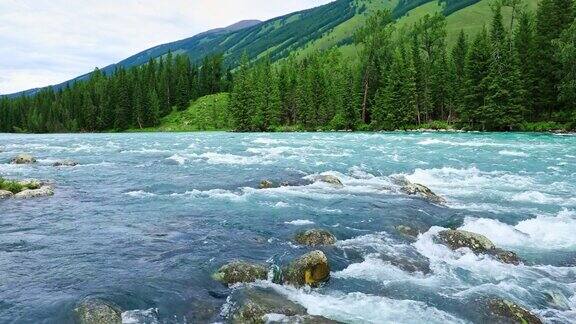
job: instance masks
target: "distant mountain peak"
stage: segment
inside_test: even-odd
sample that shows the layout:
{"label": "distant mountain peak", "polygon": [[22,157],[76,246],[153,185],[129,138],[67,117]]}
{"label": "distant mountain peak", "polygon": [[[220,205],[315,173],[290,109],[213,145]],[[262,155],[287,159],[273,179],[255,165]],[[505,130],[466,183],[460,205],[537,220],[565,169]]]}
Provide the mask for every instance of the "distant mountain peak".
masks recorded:
{"label": "distant mountain peak", "polygon": [[226,27],[209,30],[198,35],[199,36],[211,34],[213,34],[225,32],[233,32],[241,30],[247,28],[252,27],[261,23],[263,22],[259,20],[243,20]]}

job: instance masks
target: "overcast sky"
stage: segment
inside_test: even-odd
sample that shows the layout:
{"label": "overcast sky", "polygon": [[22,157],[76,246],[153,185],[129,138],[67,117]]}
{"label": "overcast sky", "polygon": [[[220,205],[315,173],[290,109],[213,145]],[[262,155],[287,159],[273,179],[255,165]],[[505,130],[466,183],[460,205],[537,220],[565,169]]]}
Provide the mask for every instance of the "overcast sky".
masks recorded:
{"label": "overcast sky", "polygon": [[250,19],[266,20],[277,16],[327,3],[332,0],[58,0],[0,0],[0,94],[4,94],[59,83],[90,71],[97,67],[103,67],[156,45],[189,37],[209,29],[227,26],[241,20]]}

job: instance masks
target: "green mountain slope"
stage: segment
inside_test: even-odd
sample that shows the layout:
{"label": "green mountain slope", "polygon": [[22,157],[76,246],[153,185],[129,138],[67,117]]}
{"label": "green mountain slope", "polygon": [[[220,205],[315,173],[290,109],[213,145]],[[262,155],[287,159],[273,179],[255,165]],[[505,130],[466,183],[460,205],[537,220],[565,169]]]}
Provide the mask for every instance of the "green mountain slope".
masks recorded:
{"label": "green mountain slope", "polygon": [[[315,51],[338,47],[348,57],[353,58],[359,53],[353,42],[354,32],[363,24],[367,17],[377,10],[390,9],[399,21],[399,27],[411,25],[426,14],[431,14],[441,11],[448,15],[447,24],[449,45],[453,43],[458,32],[463,29],[469,33],[476,33],[488,22],[491,16],[490,4],[492,0],[444,0],[440,2],[429,0],[338,0],[328,4],[308,10],[293,13],[264,22],[254,21],[244,21],[226,28],[212,30],[189,38],[155,47],[132,56],[116,64],[113,64],[102,69],[104,73],[109,74],[119,67],[127,68],[144,64],[150,60],[164,56],[169,52],[188,55],[193,62],[200,62],[205,56],[216,53],[223,53],[227,65],[233,67],[237,66],[243,53],[247,53],[252,60],[269,55],[274,62],[293,54],[303,57]],[[538,0],[523,0],[522,5],[530,9],[535,9]],[[90,73],[54,87],[58,90],[71,82],[87,79]],[[504,19],[510,19],[510,8],[504,8]],[[32,95],[37,89],[24,92]]]}

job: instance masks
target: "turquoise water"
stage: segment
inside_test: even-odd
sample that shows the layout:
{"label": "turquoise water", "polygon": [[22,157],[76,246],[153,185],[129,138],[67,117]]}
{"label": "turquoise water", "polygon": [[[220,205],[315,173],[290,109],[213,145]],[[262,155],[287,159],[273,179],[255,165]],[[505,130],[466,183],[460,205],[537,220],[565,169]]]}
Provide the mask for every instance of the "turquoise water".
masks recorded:
{"label": "turquoise water", "polygon": [[[75,304],[85,296],[100,296],[121,305],[126,323],[189,323],[225,321],[234,304],[234,292],[242,287],[229,289],[211,280],[210,274],[226,261],[237,259],[283,264],[309,250],[290,243],[295,233],[309,227],[329,228],[339,239],[337,246],[323,249],[331,260],[332,278],[322,289],[302,290],[265,282],[259,283],[306,307],[310,313],[350,323],[411,323],[484,322],[490,319],[476,301],[482,297],[499,297],[515,301],[551,323],[576,323],[576,136],[517,134],[388,133],[376,134],[344,133],[268,134],[194,133],[186,134],[0,135],[0,175],[11,178],[37,178],[54,182],[56,196],[26,201],[0,200],[0,322],[68,323]],[[432,239],[434,233],[450,225],[487,235],[496,245],[517,252],[526,262],[521,266],[506,265],[471,253],[450,251]],[[402,194],[390,178],[399,175],[423,184],[448,200],[447,207],[438,206]],[[429,261],[430,273],[409,273],[393,265],[396,259]],[[394,228],[401,223],[425,230],[415,243],[397,234]],[[319,174],[332,174],[343,180],[343,188],[305,181]],[[7,164],[10,158],[19,153],[31,153],[39,159],[37,165],[19,166]],[[293,182],[295,186],[264,190],[255,189],[262,179]],[[53,161],[66,158],[77,160],[81,165],[69,168],[52,168]],[[550,303],[549,292],[561,297],[563,303]]]}

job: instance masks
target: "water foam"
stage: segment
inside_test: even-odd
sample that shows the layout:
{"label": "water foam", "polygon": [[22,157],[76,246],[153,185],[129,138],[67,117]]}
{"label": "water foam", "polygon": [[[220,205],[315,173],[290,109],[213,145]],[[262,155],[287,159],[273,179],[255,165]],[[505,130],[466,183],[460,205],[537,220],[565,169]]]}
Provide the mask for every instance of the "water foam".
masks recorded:
{"label": "water foam", "polygon": [[524,152],[518,151],[503,150],[499,152],[499,154],[504,156],[521,157],[529,157],[530,155]]}
{"label": "water foam", "polygon": [[480,218],[466,218],[464,224],[461,229],[482,234],[486,236],[496,244],[507,247],[524,247],[532,249],[554,250],[555,249],[571,249],[576,248],[576,237],[573,232],[576,227],[576,211],[564,209],[556,216],[538,216],[534,218],[522,221],[514,226],[508,225],[497,220]]}
{"label": "water foam", "polygon": [[261,283],[262,285],[269,286],[292,301],[304,306],[311,315],[323,316],[338,321],[349,323],[384,323],[388,322],[401,323],[465,323],[465,321],[458,318],[453,315],[421,302],[410,300],[396,300],[384,297],[366,294],[359,292],[344,293],[335,291],[324,294],[314,291],[309,291],[286,286],[281,286],[269,283]]}
{"label": "water foam", "polygon": [[297,226],[303,226],[316,224],[314,222],[309,220],[304,220],[300,219],[298,220],[297,220],[286,222],[283,223],[285,224]]}

